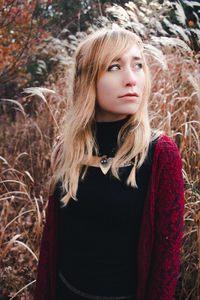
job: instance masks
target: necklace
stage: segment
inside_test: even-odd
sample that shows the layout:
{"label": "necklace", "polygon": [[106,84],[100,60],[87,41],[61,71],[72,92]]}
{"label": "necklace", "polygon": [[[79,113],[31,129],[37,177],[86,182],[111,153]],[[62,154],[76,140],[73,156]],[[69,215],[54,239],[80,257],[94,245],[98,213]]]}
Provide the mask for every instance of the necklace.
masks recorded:
{"label": "necklace", "polygon": [[104,175],[106,175],[110,168],[111,168],[112,162],[112,158],[110,157],[105,156],[101,158],[99,162],[99,166]]}
{"label": "necklace", "polygon": [[[113,158],[111,157],[107,157],[106,155],[102,157],[101,157],[99,162],[99,166],[103,174],[106,175],[110,169],[112,165]],[[131,160],[130,162],[123,165],[121,166],[123,167],[134,166],[134,164]]]}
{"label": "necklace", "polygon": [[[106,175],[110,169],[112,165],[113,157],[107,157],[107,155],[105,155],[101,157],[95,156],[93,156],[89,164],[87,165],[92,166],[99,167],[104,175]],[[128,163],[124,164],[119,167],[122,167],[132,166],[135,164],[131,161]]]}

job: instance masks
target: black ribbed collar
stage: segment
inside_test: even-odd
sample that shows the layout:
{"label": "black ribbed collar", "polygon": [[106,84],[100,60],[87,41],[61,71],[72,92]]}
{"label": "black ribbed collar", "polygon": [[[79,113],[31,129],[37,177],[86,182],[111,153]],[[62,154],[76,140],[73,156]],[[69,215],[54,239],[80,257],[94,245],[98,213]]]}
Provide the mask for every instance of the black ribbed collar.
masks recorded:
{"label": "black ribbed collar", "polygon": [[96,122],[96,141],[99,148],[99,156],[106,155],[110,157],[114,156],[117,150],[117,142],[118,134],[122,126],[126,123],[129,118],[129,116],[121,120],[110,122]]}

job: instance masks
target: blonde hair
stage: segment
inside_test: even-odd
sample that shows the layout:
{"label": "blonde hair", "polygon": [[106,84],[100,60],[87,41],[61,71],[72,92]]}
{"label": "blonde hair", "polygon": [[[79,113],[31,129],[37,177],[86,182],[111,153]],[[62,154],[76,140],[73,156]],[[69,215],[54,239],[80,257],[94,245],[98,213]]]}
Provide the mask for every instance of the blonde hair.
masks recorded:
{"label": "blonde hair", "polygon": [[136,113],[130,117],[120,130],[118,137],[118,150],[113,160],[111,171],[114,176],[119,179],[118,171],[119,167],[129,163],[134,159],[134,164],[126,183],[136,188],[136,169],[142,165],[147,155],[151,134],[148,115],[148,100],[150,93],[150,78],[147,63],[143,51],[143,45],[141,40],[137,35],[130,31],[123,29],[101,29],[87,37],[78,47],[75,54],[75,59],[72,90],[72,101],[69,110],[66,112],[62,138],[58,141],[52,153],[53,176],[52,193],[57,181],[61,179],[63,188],[67,192],[61,201],[66,206],[70,198],[76,200],[76,195],[80,176],[83,167],[88,165],[94,153],[98,156],[98,148],[95,142],[94,132],[95,124],[96,86],[98,79],[104,71],[106,71],[112,61],[116,60],[135,44],[139,46],[143,60],[143,67],[145,74],[145,84],[140,105]]}

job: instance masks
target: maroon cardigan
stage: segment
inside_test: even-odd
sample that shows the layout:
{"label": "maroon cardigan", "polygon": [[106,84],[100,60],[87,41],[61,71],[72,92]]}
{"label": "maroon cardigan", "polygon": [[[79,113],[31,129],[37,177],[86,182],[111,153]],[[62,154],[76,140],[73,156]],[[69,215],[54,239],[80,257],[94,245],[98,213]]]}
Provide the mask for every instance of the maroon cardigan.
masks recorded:
{"label": "maroon cardigan", "polygon": [[[177,147],[173,141],[162,134],[157,143],[154,154],[152,172],[145,201],[141,225],[139,242],[138,247],[138,291],[137,300],[171,300],[173,296],[178,274],[179,274],[180,260],[179,256],[183,229],[184,199],[184,193],[180,154]],[[58,252],[58,233],[59,207],[53,196],[49,194],[49,201],[46,222],[43,233],[35,292],[35,300],[55,300],[56,278],[56,259]]]}

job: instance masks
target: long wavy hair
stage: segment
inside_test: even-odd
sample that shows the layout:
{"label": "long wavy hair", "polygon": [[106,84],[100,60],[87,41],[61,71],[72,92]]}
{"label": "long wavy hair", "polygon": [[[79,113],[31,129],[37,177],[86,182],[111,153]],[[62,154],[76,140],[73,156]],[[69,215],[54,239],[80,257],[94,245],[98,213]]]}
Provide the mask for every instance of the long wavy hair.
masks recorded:
{"label": "long wavy hair", "polygon": [[98,148],[95,139],[95,118],[96,96],[96,88],[98,80],[102,73],[106,71],[112,62],[118,59],[135,44],[140,48],[143,61],[143,67],[145,75],[145,84],[139,108],[135,114],[130,117],[120,130],[118,137],[118,149],[113,161],[111,169],[113,175],[120,180],[118,172],[120,167],[129,163],[134,160],[134,164],[127,180],[127,184],[137,188],[136,177],[136,169],[142,165],[147,155],[149,145],[151,138],[151,133],[148,114],[148,101],[150,93],[150,78],[147,64],[144,53],[142,41],[137,35],[130,31],[123,29],[101,29],[96,32],[88,36],[78,47],[75,54],[75,60],[73,73],[72,96],[71,103],[67,112],[64,118],[63,133],[53,150],[52,157],[53,175],[51,188],[52,194],[58,180],[61,180],[63,189],[66,193],[61,200],[64,206],[67,204],[70,198],[77,200],[76,196],[79,180],[83,179],[90,161],[93,155],[98,155]]}

